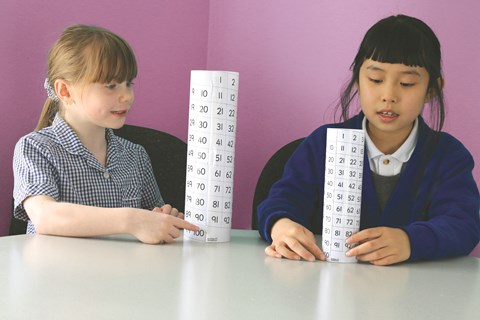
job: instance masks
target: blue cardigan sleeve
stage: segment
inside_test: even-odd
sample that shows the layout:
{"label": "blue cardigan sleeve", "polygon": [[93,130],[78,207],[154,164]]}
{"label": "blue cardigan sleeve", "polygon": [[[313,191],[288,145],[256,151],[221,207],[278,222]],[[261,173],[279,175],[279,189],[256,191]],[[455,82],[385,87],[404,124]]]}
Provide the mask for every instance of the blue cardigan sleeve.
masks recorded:
{"label": "blue cardigan sleeve", "polygon": [[259,232],[264,239],[268,242],[272,241],[270,234],[272,225],[279,219],[286,217],[310,229],[312,228],[312,219],[317,219],[323,216],[317,212],[323,205],[323,199],[326,133],[326,127],[320,127],[304,140],[293,154],[286,164],[282,178],[271,187],[269,195],[258,207]]}
{"label": "blue cardigan sleeve", "polygon": [[[479,242],[480,234],[479,201],[479,191],[472,175],[474,161],[470,153],[458,140],[447,134],[443,133],[442,138],[431,157],[429,163],[426,167],[424,177],[419,193],[428,194],[430,199],[428,206],[425,213],[427,219],[423,221],[416,221],[411,223],[403,228],[409,236],[411,244],[411,255],[410,260],[435,259],[456,255],[468,255]],[[427,193],[422,188],[429,189]]]}

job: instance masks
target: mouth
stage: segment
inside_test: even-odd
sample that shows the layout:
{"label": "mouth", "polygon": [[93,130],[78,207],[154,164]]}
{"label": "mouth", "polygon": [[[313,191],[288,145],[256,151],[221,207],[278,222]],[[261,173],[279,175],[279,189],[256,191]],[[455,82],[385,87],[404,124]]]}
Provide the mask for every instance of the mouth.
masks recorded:
{"label": "mouth", "polygon": [[377,112],[377,114],[382,116],[389,117],[398,117],[399,115],[391,111],[379,111],[381,112]]}
{"label": "mouth", "polygon": [[119,110],[117,111],[111,111],[112,114],[118,116],[125,116],[128,112],[128,110]]}
{"label": "mouth", "polygon": [[378,117],[383,123],[387,123],[394,122],[399,116],[400,115],[392,111],[380,111],[376,113]]}

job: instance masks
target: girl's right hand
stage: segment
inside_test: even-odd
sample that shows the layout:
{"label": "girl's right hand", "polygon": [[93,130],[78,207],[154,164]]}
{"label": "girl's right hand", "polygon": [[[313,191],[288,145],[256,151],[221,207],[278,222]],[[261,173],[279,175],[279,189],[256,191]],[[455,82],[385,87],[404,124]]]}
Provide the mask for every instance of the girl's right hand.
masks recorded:
{"label": "girl's right hand", "polygon": [[184,214],[177,209],[168,204],[166,204],[161,207],[156,207],[152,210],[155,212],[159,212],[177,217],[182,219],[184,218]]}
{"label": "girl's right hand", "polygon": [[265,249],[265,253],[269,256],[279,258],[283,257],[294,260],[304,259],[308,261],[316,261],[314,259],[325,260],[325,257],[321,249],[318,246],[314,234],[303,226],[287,218],[282,218],[273,225],[271,233],[272,240],[272,244]]}
{"label": "girl's right hand", "polygon": [[134,214],[131,234],[144,243],[150,244],[171,243],[177,238],[181,236],[181,230],[186,229],[192,231],[197,231],[201,228],[183,220],[183,214],[179,213],[177,209],[175,209],[168,205],[168,207],[164,206],[161,208],[157,208],[152,211],[147,211],[140,214]]}

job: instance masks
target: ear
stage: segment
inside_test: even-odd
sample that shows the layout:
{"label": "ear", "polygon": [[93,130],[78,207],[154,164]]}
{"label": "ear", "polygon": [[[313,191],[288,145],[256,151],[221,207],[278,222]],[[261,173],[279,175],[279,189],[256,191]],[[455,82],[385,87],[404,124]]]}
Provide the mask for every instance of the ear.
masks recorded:
{"label": "ear", "polygon": [[[431,101],[435,96],[435,93],[430,90],[427,93],[425,100],[425,103],[427,103]],[[438,85],[441,91],[442,90],[443,90],[445,84],[445,80],[442,77],[438,77],[437,80]]]}
{"label": "ear", "polygon": [[57,96],[63,103],[67,105],[71,103],[73,101],[72,92],[72,88],[68,82],[66,80],[62,79],[57,79],[54,84],[54,88]]}

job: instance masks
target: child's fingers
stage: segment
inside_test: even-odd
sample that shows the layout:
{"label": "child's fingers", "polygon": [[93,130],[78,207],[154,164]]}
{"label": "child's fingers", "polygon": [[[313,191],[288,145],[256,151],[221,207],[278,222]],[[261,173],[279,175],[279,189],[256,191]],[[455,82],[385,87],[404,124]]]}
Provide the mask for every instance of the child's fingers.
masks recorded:
{"label": "child's fingers", "polygon": [[305,245],[307,250],[313,254],[316,259],[324,261],[325,260],[326,260],[325,256],[323,252],[317,244],[316,242],[312,242],[314,243],[307,244]]}
{"label": "child's fingers", "polygon": [[[361,251],[357,251],[356,257],[359,261],[363,261],[368,262],[381,259],[391,254],[388,249],[388,247],[371,247],[372,249],[363,250]],[[351,254],[352,249],[348,253],[347,251],[347,256]]]}
{"label": "child's fingers", "polygon": [[373,252],[382,248],[386,245],[380,241],[372,240],[369,241],[365,242],[353,248],[346,252],[347,257],[348,256],[356,256],[358,259],[358,256],[365,255],[369,253]]}
{"label": "child's fingers", "polygon": [[170,211],[170,215],[174,216],[175,217],[179,217],[177,218],[183,219],[184,217],[183,213],[181,212],[176,208],[172,208],[171,213]]}
{"label": "child's fingers", "polygon": [[166,214],[170,214],[172,209],[172,206],[168,204],[164,204],[166,205],[163,205],[160,209],[162,213]]}
{"label": "child's fingers", "polygon": [[371,229],[367,229],[357,232],[345,240],[349,244],[365,242],[372,239],[379,237],[381,234],[380,228],[369,228]]}
{"label": "child's fingers", "polygon": [[371,264],[379,266],[384,266],[394,264],[403,261],[402,259],[395,255],[390,255],[388,256],[387,256],[377,260],[370,261]]}
{"label": "child's fingers", "polygon": [[368,262],[374,265],[383,266],[398,263],[405,260],[390,247],[386,247],[364,255],[357,256],[357,259],[360,261]]}
{"label": "child's fingers", "polygon": [[179,237],[178,236],[176,237],[169,235],[164,237],[163,237],[161,241],[160,240],[159,244],[164,244],[171,243],[175,241],[175,238]]}
{"label": "child's fingers", "polygon": [[174,219],[173,224],[177,229],[184,229],[192,231],[199,231],[200,229],[199,227],[189,222],[177,217],[171,217]]}
{"label": "child's fingers", "polygon": [[302,257],[295,252],[295,251],[290,248],[284,243],[279,243],[281,244],[272,245],[277,253],[281,255],[281,256],[291,260],[300,260],[301,258]]}
{"label": "child's fingers", "polygon": [[[297,239],[308,252],[311,253],[314,257],[312,261],[316,259],[314,258],[321,260],[325,260],[325,257],[323,252],[317,244],[314,234],[308,230],[309,229],[304,228],[302,233],[299,234]],[[309,260],[310,262],[310,259],[306,259]]]}
{"label": "child's fingers", "polygon": [[176,208],[168,204],[166,204],[160,208],[157,207],[152,210],[155,212],[159,212],[183,219],[184,216],[182,212],[181,212]]}
{"label": "child's fingers", "polygon": [[282,258],[282,254],[281,256],[278,252],[276,252],[273,245],[272,245],[265,247],[265,253],[269,256],[276,258]]}
{"label": "child's fingers", "polygon": [[172,240],[180,237],[182,233],[181,234],[181,230],[176,227],[177,226],[171,225],[168,230],[169,235],[172,239]]}
{"label": "child's fingers", "polygon": [[170,213],[170,215],[175,216],[173,217],[178,217],[179,212],[178,209],[172,207],[172,209]]}
{"label": "child's fingers", "polygon": [[293,238],[289,238],[285,241],[288,248],[289,252],[290,250],[294,252],[297,259],[301,258],[308,261],[313,261],[315,260],[315,256],[310,250],[307,242],[307,245]]}
{"label": "child's fingers", "polygon": [[358,245],[350,250],[345,254],[348,256],[356,256],[358,260],[372,262],[370,263],[381,265],[396,263],[409,259],[410,254],[410,244],[408,236],[402,229],[382,227],[362,230],[360,237],[356,238],[353,236],[348,239],[347,243],[359,243]]}
{"label": "child's fingers", "polygon": [[183,213],[177,210],[179,209],[175,208],[168,204],[167,204],[159,208],[160,207],[156,207],[151,211],[155,212],[162,213],[176,217],[178,217],[183,219]]}

